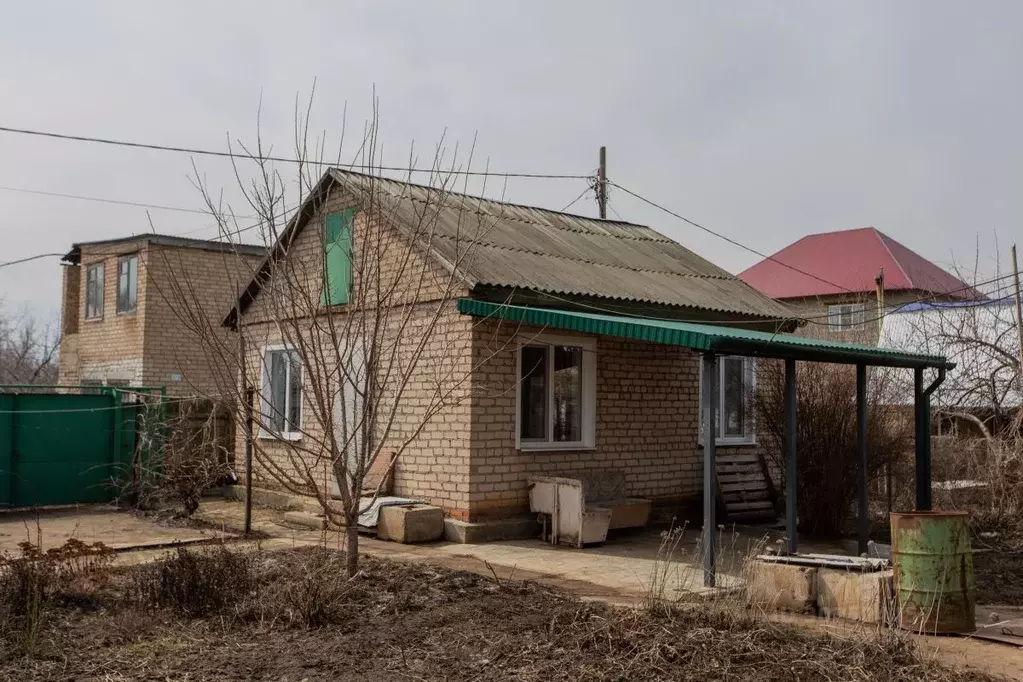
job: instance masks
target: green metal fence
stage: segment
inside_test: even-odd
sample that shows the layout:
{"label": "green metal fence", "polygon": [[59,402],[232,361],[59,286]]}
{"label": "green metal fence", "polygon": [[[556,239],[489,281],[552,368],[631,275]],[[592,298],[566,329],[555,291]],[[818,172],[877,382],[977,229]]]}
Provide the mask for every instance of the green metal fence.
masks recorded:
{"label": "green metal fence", "polygon": [[103,502],[114,500],[118,480],[128,480],[155,447],[161,446],[163,434],[157,426],[166,404],[164,389],[148,387],[116,388],[111,387],[69,386],[0,385],[0,508]]}

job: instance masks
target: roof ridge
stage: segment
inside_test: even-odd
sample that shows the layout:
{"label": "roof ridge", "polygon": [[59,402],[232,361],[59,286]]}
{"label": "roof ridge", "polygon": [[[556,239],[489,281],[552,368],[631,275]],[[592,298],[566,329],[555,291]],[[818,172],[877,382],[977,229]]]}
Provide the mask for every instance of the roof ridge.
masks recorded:
{"label": "roof ridge", "polygon": [[[905,279],[910,285],[912,289],[916,284],[905,268],[893,252],[888,243],[889,240],[896,241],[873,226],[870,229],[879,241],[891,259],[902,274]],[[909,248],[902,245],[905,248]]]}
{"label": "roof ridge", "polygon": [[[685,273],[672,270],[645,268],[640,268],[579,258],[533,250],[522,247],[513,247],[491,242],[476,241],[475,244],[511,252],[523,253],[555,259],[559,259],[591,265],[626,270],[633,272],[660,274],[727,281],[738,281],[737,277],[729,274],[728,276],[693,273]],[[458,241],[456,237],[435,233],[432,237]]]}
{"label": "roof ridge", "polygon": [[[564,216],[591,221],[602,224],[649,230],[656,234],[657,238],[644,235],[621,235],[614,238],[657,243],[678,244],[675,240],[661,234],[649,226],[621,221],[612,221],[566,213],[540,207],[516,204],[483,197],[477,197],[448,190],[442,190],[412,183],[407,183],[386,178],[373,178],[378,180],[415,187],[439,193],[492,204],[514,206]],[[583,229],[575,229],[561,225],[540,223],[509,215],[501,214],[502,219],[545,228],[553,228],[577,234],[596,234],[596,232]],[[384,195],[397,199],[405,199],[425,205],[426,201],[410,194],[406,196],[386,191],[380,191]],[[494,215],[488,211],[487,215]]]}
{"label": "roof ridge", "polygon": [[[339,167],[332,167],[328,170],[343,174],[355,176],[363,179],[393,183],[475,200],[483,201],[550,213],[575,218],[579,218],[605,224],[618,225],[651,229],[649,226],[622,220],[613,220],[597,218],[557,210],[545,207],[496,199],[469,194],[450,189],[444,189],[405,180],[401,180],[352,171]],[[496,173],[493,177],[502,177]],[[443,170],[438,172],[443,174]]]}

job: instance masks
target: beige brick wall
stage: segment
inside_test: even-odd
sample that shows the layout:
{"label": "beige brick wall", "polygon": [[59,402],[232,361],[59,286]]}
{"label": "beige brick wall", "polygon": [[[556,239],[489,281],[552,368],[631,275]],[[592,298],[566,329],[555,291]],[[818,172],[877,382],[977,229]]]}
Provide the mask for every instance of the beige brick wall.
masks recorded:
{"label": "beige brick wall", "polygon": [[[452,296],[443,295],[448,272],[418,252],[399,279],[397,261],[408,253],[396,233],[365,212],[358,212],[355,221],[355,288],[360,287],[360,272],[377,260],[358,250],[372,236],[380,238],[373,252],[385,254],[379,262],[383,288],[397,285],[396,306],[386,314],[379,348],[396,360],[394,374],[383,381],[385,397],[378,411],[378,436],[389,451],[410,440],[395,469],[395,493],[424,500],[443,508],[448,515],[466,517],[469,503],[469,379],[472,355],[471,319],[456,312],[454,299],[467,293],[462,287]],[[263,374],[262,359],[265,348],[290,339],[289,345],[330,349],[330,326],[342,334],[348,319],[369,319],[343,305],[326,312],[319,304],[322,281],[322,228],[326,214],[353,206],[354,200],[334,190],[292,244],[288,260],[243,314],[241,329],[245,337],[247,373],[258,394]],[[304,488],[302,478],[312,476],[318,488],[327,489],[331,481],[324,429],[330,409],[316,393],[319,385],[321,396],[337,396],[337,387],[327,375],[339,362],[331,350],[320,350],[305,359],[303,373],[302,437],[297,442],[258,436],[254,441],[254,476],[269,483]],[[395,389],[412,354],[425,338],[421,357],[399,401]],[[444,409],[427,421],[426,416],[436,404],[437,391],[450,392]],[[442,310],[432,335],[424,332],[443,301]],[[242,452],[244,435],[239,429],[237,451]],[[393,413],[393,420],[385,439],[382,432]],[[408,328],[398,331],[406,318]],[[360,294],[378,287],[366,287]]]}
{"label": "beige brick wall", "polygon": [[[78,315],[78,333],[62,335],[59,383],[74,384],[89,380],[106,380],[127,381],[138,386],[143,381],[143,319],[145,314],[148,279],[141,264],[146,254],[145,242],[143,240],[114,245],[83,246],[79,267],[66,267],[64,304],[69,307],[61,314],[65,319]],[[134,254],[139,255],[137,308],[134,313],[116,313],[118,256]],[[89,266],[101,262],[104,266],[104,301],[102,318],[88,320],[85,314],[86,292],[86,273]],[[77,273],[79,296],[73,294],[72,273]]]}
{"label": "beige brick wall", "polygon": [[235,377],[237,339],[234,333],[220,324],[236,301],[238,293],[251,279],[262,258],[195,248],[185,248],[151,244],[148,249],[144,266],[148,283],[144,321],[144,358],[143,381],[149,385],[165,386],[171,396],[200,395],[216,399],[233,397]]}
{"label": "beige brick wall", "polygon": [[[210,335],[222,344],[234,343],[232,333],[219,325],[235,300],[239,287],[248,282],[261,257],[240,256],[193,248],[169,247],[146,243],[144,238],[129,243],[82,246],[81,265],[64,268],[63,335],[61,344],[60,383],[75,384],[84,381],[127,381],[133,385],[167,386],[169,395],[214,395],[233,385],[233,373],[203,346],[195,329],[200,319]],[[134,313],[116,313],[118,257],[137,253],[138,257],[137,305]],[[88,265],[104,263],[104,310],[101,319],[85,318],[85,281]],[[214,372],[222,368],[219,383]],[[70,332],[76,319],[77,333]]]}
{"label": "beige brick wall", "polygon": [[[628,494],[666,503],[693,501],[702,495],[702,449],[698,441],[700,355],[685,348],[597,336],[596,363],[596,447],[590,450],[537,452],[516,450],[515,441],[517,335],[529,340],[544,330],[487,321],[477,325],[474,337],[475,362],[490,358],[473,381],[469,519],[480,520],[528,513],[527,477],[532,474],[572,475],[618,468],[624,473]],[[753,446],[718,447],[719,454],[750,450]]]}
{"label": "beige brick wall", "polygon": [[[875,345],[878,339],[879,327],[876,295],[872,294],[846,294],[783,300],[798,316],[803,316],[811,320],[795,332],[800,335],[825,340]],[[863,329],[840,332],[834,332],[829,329],[827,323],[828,306],[843,303],[856,303],[864,305],[865,309],[864,317],[866,321]],[[885,299],[886,310],[928,296],[926,292],[912,290],[887,292]]]}

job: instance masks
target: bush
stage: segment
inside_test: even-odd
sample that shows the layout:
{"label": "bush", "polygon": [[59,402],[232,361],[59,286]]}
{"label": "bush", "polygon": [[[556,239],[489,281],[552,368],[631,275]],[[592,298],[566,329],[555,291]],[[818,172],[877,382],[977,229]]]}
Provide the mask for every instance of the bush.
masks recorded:
{"label": "bush", "polygon": [[72,538],[59,547],[43,551],[40,537],[35,542],[27,541],[20,543],[20,554],[15,557],[0,553],[0,632],[17,650],[29,655],[34,654],[50,608],[57,602],[78,603],[90,598],[93,585],[88,582],[102,573],[112,559],[113,553],[101,543],[88,544]]}
{"label": "bush", "polygon": [[[232,475],[223,438],[217,433],[224,429],[224,416],[213,403],[195,400],[174,404],[174,417],[164,418],[159,410],[143,411],[143,423],[140,429],[140,448],[132,467],[131,475],[123,477],[119,497],[144,510],[173,509],[177,516],[189,517],[196,511],[203,496],[212,488]],[[148,452],[148,458],[141,457],[142,450]]]}
{"label": "bush", "polygon": [[[858,479],[856,381],[853,367],[804,362],[797,365],[797,485],[798,530],[811,537],[834,538],[841,535],[857,495]],[[868,376],[867,446],[868,480],[874,482],[882,478],[886,467],[896,465],[903,454],[912,448],[912,423],[884,398],[888,388],[887,373],[875,369]],[[784,390],[784,368],[781,362],[761,362],[758,367],[759,384],[755,399],[760,434],[766,455],[782,479],[781,489],[785,490],[786,460],[785,450],[786,428]]]}
{"label": "bush", "polygon": [[249,604],[245,615],[249,618],[260,620],[280,620],[290,626],[296,625],[309,628],[320,627],[345,621],[352,610],[343,608],[358,582],[347,576],[344,558],[335,554],[318,551],[276,555],[272,561],[276,562],[263,577],[265,585]]}
{"label": "bush", "polygon": [[180,547],[175,554],[149,565],[137,567],[132,574],[128,591],[130,600],[141,606],[151,608],[167,608],[187,616],[196,617],[220,612],[251,592],[256,585],[252,558],[242,550],[231,550],[226,545],[221,544],[198,552]]}

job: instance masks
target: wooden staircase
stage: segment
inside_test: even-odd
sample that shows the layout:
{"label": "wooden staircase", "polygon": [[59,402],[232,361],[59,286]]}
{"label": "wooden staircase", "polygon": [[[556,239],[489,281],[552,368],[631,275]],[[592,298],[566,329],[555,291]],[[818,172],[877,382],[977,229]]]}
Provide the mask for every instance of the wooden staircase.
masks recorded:
{"label": "wooden staircase", "polygon": [[755,453],[741,453],[737,454],[718,454],[716,458],[718,492],[727,522],[740,523],[776,522],[778,518],[775,507],[776,493],[767,471],[765,462]]}

